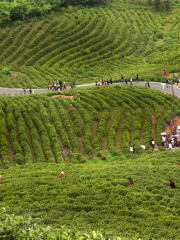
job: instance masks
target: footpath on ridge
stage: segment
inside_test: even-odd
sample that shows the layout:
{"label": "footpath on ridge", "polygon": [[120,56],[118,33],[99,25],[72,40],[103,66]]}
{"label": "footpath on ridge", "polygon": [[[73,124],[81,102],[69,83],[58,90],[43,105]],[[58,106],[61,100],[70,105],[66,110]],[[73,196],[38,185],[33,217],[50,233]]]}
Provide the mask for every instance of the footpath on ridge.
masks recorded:
{"label": "footpath on ridge", "polygon": [[[166,93],[172,94],[172,85],[169,85],[167,89],[165,85],[163,90],[162,86],[164,85],[164,84],[157,82],[150,82],[150,87],[151,89],[155,89],[160,91]],[[24,90],[21,88],[0,88],[0,95],[5,94],[24,94]],[[180,88],[173,86],[174,94],[175,95],[180,98]],[[76,88],[93,87],[95,87],[95,84],[86,84],[82,85],[76,85]],[[51,91],[47,89],[31,89],[34,90],[34,93],[39,93]],[[136,86],[141,86],[145,87],[145,82],[133,82],[133,85]],[[115,85],[122,85],[122,83],[120,82],[118,83],[113,83],[112,86]],[[26,89],[26,94],[29,94],[29,89]],[[67,89],[71,89],[71,87],[67,87]],[[130,83],[128,83],[128,86],[130,86]],[[64,90],[60,92],[67,91],[65,90]]]}

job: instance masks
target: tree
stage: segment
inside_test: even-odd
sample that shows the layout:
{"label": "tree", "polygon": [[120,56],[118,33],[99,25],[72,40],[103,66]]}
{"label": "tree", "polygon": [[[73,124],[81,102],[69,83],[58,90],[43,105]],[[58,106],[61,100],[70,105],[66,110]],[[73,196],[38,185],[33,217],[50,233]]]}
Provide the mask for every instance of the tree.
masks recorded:
{"label": "tree", "polygon": [[149,6],[153,6],[153,0],[148,0],[148,4]]}
{"label": "tree", "polygon": [[154,0],[155,10],[158,11],[160,10],[160,6],[161,2],[160,0]]}
{"label": "tree", "polygon": [[170,9],[170,0],[166,0],[166,10],[169,11]]}

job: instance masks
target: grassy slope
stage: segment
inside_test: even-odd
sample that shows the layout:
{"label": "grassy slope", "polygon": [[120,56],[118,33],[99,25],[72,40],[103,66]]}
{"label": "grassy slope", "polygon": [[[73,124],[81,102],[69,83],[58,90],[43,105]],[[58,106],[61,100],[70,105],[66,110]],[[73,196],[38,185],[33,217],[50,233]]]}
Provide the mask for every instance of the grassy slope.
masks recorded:
{"label": "grassy slope", "polygon": [[[9,96],[0,96],[0,113],[1,119],[0,142],[1,146],[0,153],[0,163],[2,168],[6,168],[15,164],[51,162],[62,163],[62,162],[81,163],[88,160],[97,155],[99,151],[104,150],[110,152],[113,156],[117,156],[123,152],[129,154],[129,145],[135,144],[137,153],[143,152],[140,145],[145,145],[147,149],[151,148],[149,141],[151,136],[153,136],[157,145],[161,146],[161,138],[160,133],[164,130],[165,122],[168,123],[172,117],[172,98],[170,94],[163,94],[158,91],[127,85],[129,86],[108,86],[84,89],[81,89],[81,100],[78,99],[79,89],[73,89],[62,93],[74,96],[73,100],[59,98],[51,98],[50,95],[58,94],[63,92],[50,92],[47,94],[40,94]],[[176,113],[179,114],[180,102],[178,98],[175,98],[176,104]],[[158,101],[157,105],[154,101]]]}
{"label": "grassy slope", "polygon": [[[4,179],[1,188],[1,201],[0,206],[7,208],[8,212],[24,215],[29,215],[40,218],[42,224],[57,226],[62,224],[85,231],[96,229],[105,229],[126,237],[140,237],[143,239],[155,238],[160,239],[178,239],[180,234],[179,225],[180,218],[179,213],[180,196],[179,189],[179,167],[176,163],[178,162],[179,150],[162,153],[153,153],[150,155],[133,156],[128,159],[115,161],[111,162],[112,158],[108,157],[107,162],[99,160],[94,164],[81,164],[77,165],[67,164],[42,164],[28,165],[21,167],[11,168],[2,172]],[[63,169],[69,177],[57,180],[56,175]],[[172,189],[168,186],[170,178],[174,181],[177,187],[176,189]],[[131,176],[136,184],[133,186],[129,186],[127,178]]]}
{"label": "grassy slope", "polygon": [[[52,14],[45,18],[36,22],[32,18],[31,23],[26,23],[22,26],[14,27],[7,29],[7,33],[3,35],[0,44],[1,53],[0,60],[2,67],[9,67],[12,71],[11,77],[1,76],[0,86],[7,87],[12,87],[39,88],[47,86],[48,81],[54,81],[57,79],[65,80],[69,86],[71,82],[75,77],[76,83],[94,82],[103,78],[107,79],[111,73],[114,79],[120,79],[121,73],[126,79],[138,73],[141,80],[151,78],[163,79],[163,70],[166,69],[170,77],[173,72],[180,73],[178,64],[179,60],[179,25],[179,12],[178,7],[172,7],[171,12],[165,13],[152,12],[153,8],[145,6],[145,1],[141,4],[132,4],[132,1],[118,1],[101,7],[91,8],[89,9],[85,8],[74,12],[56,16]],[[9,35],[13,35],[13,45],[9,41]],[[5,30],[1,29],[2,33]]]}

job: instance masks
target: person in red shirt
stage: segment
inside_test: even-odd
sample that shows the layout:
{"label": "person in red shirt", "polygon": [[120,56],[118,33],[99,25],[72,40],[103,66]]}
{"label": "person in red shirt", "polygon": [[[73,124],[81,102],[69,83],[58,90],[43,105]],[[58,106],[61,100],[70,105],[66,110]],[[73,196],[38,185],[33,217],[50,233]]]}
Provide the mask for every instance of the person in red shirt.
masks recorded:
{"label": "person in red shirt", "polygon": [[128,177],[130,178],[128,178],[129,182],[130,185],[134,185],[134,180],[133,182],[132,178]]}
{"label": "person in red shirt", "polygon": [[102,85],[104,85],[104,80],[102,78]]}
{"label": "person in red shirt", "polygon": [[65,174],[63,170],[58,176],[57,174],[57,178],[66,177],[68,176],[66,175]]}
{"label": "person in red shirt", "polygon": [[170,186],[171,188],[175,188],[175,183],[174,182],[170,180]]}
{"label": "person in red shirt", "polygon": [[3,179],[1,175],[0,176],[0,181],[2,184]]}

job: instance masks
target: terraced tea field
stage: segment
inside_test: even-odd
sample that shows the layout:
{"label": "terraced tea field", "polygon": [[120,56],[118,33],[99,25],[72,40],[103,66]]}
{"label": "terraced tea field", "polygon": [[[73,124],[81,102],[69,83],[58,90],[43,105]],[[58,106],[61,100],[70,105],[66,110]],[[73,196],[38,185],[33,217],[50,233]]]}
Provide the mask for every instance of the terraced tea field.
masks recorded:
{"label": "terraced tea field", "polygon": [[[153,136],[157,144],[161,145],[161,133],[164,129],[164,125],[169,122],[172,117],[172,108],[173,110],[172,97],[170,94],[164,94],[156,90],[144,89],[143,87],[125,86],[104,86],[103,88],[95,87],[87,89],[74,89],[66,91],[66,95],[73,95],[66,99],[53,95],[58,92],[52,92],[35,95],[0,96],[0,124],[1,166],[6,168],[14,164],[47,162],[52,163],[56,162],[61,163],[65,162],[78,163],[84,162],[96,155],[102,150],[112,154],[114,157],[118,157],[122,152],[129,153],[129,144],[135,144],[137,154],[142,152],[140,145],[145,145],[148,150],[150,147],[150,137]],[[176,114],[179,115],[180,111],[180,102],[179,98],[175,98],[176,106]],[[79,100],[78,93],[82,94]]]}
{"label": "terraced tea field", "polygon": [[[180,59],[179,32],[180,25],[179,22],[180,16],[177,9],[168,14],[164,13],[152,12],[150,8],[136,5],[124,4],[124,0],[114,3],[103,6],[105,7],[86,8],[61,15],[51,15],[36,21],[32,19],[30,23],[25,23],[12,28],[10,27],[0,29],[0,63],[1,67],[9,67],[11,70],[11,77],[0,74],[0,86],[5,87],[13,87],[38,88],[47,87],[48,80],[52,82],[60,79],[69,85],[75,79],[76,83],[95,82],[102,79],[106,80],[112,74],[113,80],[120,79],[121,74],[126,78],[134,77],[138,73],[141,79],[150,79],[159,80],[163,79],[163,70],[166,69],[169,75],[174,72],[180,73],[178,64]],[[9,36],[13,36],[13,44],[9,40]]]}

